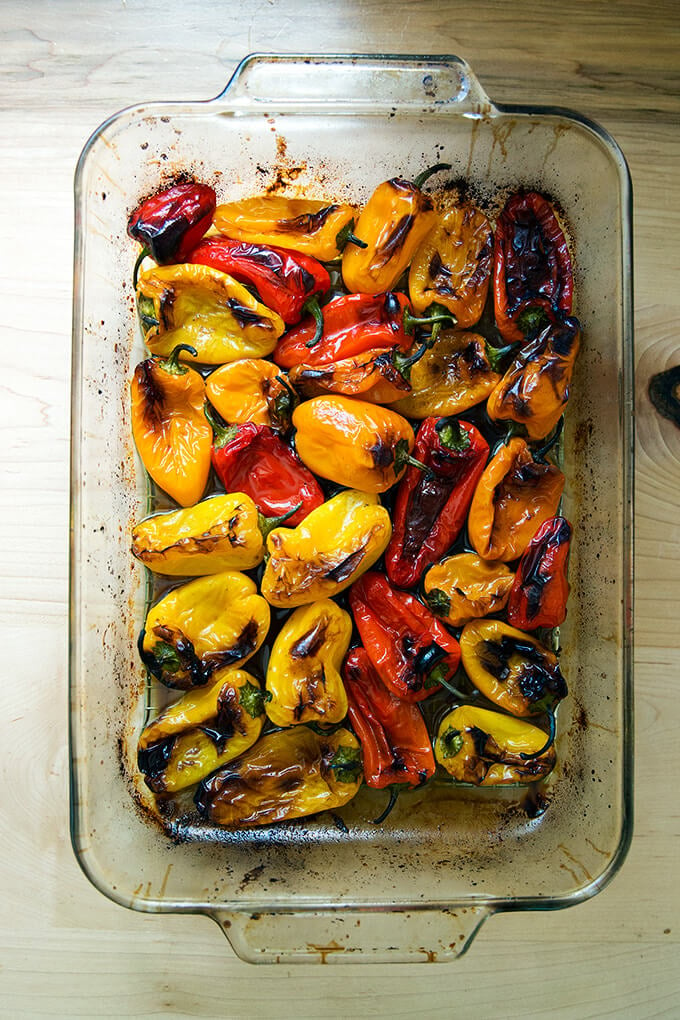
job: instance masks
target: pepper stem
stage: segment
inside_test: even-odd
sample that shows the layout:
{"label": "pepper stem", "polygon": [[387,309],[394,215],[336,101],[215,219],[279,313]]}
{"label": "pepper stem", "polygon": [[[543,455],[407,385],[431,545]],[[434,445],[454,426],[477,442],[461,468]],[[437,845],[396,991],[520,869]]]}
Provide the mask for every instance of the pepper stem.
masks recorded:
{"label": "pepper stem", "polygon": [[238,428],[236,425],[226,426],[218,422],[211,409],[209,404],[205,401],[204,406],[204,414],[207,420],[213,429],[214,437],[213,445],[215,449],[221,449],[235,438],[238,432]]}
{"label": "pepper stem", "polygon": [[544,461],[546,454],[553,448],[560,438],[564,425],[564,415],[558,421],[552,436],[550,438],[544,445],[536,451],[532,451],[532,454],[535,461]]}
{"label": "pepper stem", "polygon": [[447,449],[457,453],[461,453],[469,448],[471,444],[470,434],[464,429],[459,421],[454,416],[447,416],[439,419],[435,425],[435,431],[437,432],[440,444]]}
{"label": "pepper stem", "polygon": [[341,253],[348,244],[353,244],[358,247],[364,249],[368,247],[367,243],[359,238],[353,233],[355,222],[353,218],[336,234],[336,246]]}
{"label": "pepper stem", "polygon": [[554,712],[548,713],[549,727],[548,739],[541,749],[535,752],[530,753],[520,752],[520,757],[526,761],[534,759],[539,757],[548,751],[554,742],[556,731],[556,722]]}
{"label": "pepper stem", "polygon": [[142,263],[146,257],[150,255],[150,250],[146,247],[143,247],[134,264],[132,280],[134,289],[137,289],[139,269],[140,269]]}
{"label": "pepper stem", "polygon": [[323,336],[324,322],[323,314],[319,302],[317,295],[313,295],[303,304],[303,312],[313,315],[316,325],[316,329],[314,335],[310,340],[306,342],[306,347],[311,348],[316,346]]}
{"label": "pepper stem", "polygon": [[414,186],[419,189],[420,189],[427,180],[436,173],[445,170],[450,170],[452,165],[447,163],[439,163],[422,171],[413,181]]}
{"label": "pepper stem", "polygon": [[428,474],[430,473],[430,468],[411,456],[409,452],[408,439],[404,438],[398,441],[395,447],[393,465],[395,476],[398,476],[404,466],[408,464]]}
{"label": "pepper stem", "polygon": [[490,365],[494,372],[498,372],[500,367],[500,363],[502,360],[515,346],[514,344],[509,344],[499,348],[495,347],[488,343],[485,344],[487,357]]}
{"label": "pepper stem", "polygon": [[408,377],[406,374],[413,365],[422,358],[429,348],[429,343],[423,343],[415,352],[409,355],[404,355],[395,347],[391,357],[392,363],[397,371],[403,376]]}
{"label": "pepper stem", "polygon": [[455,316],[447,310],[442,312],[438,310],[427,316],[415,316],[406,308],[403,315],[403,320],[404,331],[409,335],[413,332],[416,327],[431,325],[435,326],[447,323],[451,326],[455,326],[457,321]]}
{"label": "pepper stem", "polygon": [[258,525],[263,537],[263,542],[267,538],[270,532],[282,524],[300,510],[302,506],[302,501],[284,514],[274,517],[267,517],[258,511]]}
{"label": "pepper stem", "polygon": [[168,358],[160,362],[163,369],[171,374],[178,375],[184,374],[188,371],[188,367],[179,363],[179,356],[182,351],[186,351],[194,357],[198,356],[196,349],[188,344],[178,344],[172,351]]}
{"label": "pepper stem", "polygon": [[400,792],[399,787],[394,783],[390,788],[390,796],[389,801],[386,807],[377,818],[374,819],[374,824],[379,825],[389,816],[397,801]]}

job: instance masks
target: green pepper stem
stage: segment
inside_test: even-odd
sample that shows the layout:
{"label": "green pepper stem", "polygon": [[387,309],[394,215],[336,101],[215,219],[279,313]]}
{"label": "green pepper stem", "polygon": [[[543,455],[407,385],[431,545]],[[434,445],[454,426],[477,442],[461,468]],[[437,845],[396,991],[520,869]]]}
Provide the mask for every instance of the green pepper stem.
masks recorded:
{"label": "green pepper stem", "polygon": [[462,699],[466,696],[451,683],[447,679],[443,678],[439,678],[439,682],[441,686],[442,686],[456,697]]}
{"label": "green pepper stem", "polygon": [[310,340],[306,342],[306,347],[311,348],[316,346],[323,337],[324,322],[323,313],[317,295],[313,295],[303,304],[303,311],[313,316],[316,324],[316,329],[314,335]]}
{"label": "green pepper stem", "polygon": [[464,429],[459,421],[454,416],[447,416],[441,418],[436,422],[435,427],[440,443],[445,448],[454,452],[462,452],[470,448],[471,442],[469,433]]}
{"label": "green pepper stem", "polygon": [[436,173],[445,170],[450,170],[452,165],[447,163],[439,163],[422,171],[413,181],[413,183],[416,188],[420,189],[427,180]]}
{"label": "green pepper stem", "polygon": [[285,513],[275,517],[267,517],[258,511],[258,524],[264,541],[271,531],[278,527],[300,510],[302,506],[302,501]]}
{"label": "green pepper stem", "polygon": [[488,343],[485,344],[486,354],[493,372],[499,372],[500,363],[507,354],[512,351],[515,346],[514,344],[509,344],[499,348],[495,347]]}
{"label": "green pepper stem", "polygon": [[138,281],[138,276],[141,265],[145,258],[151,254],[147,247],[143,247],[134,264],[132,281],[133,283],[133,287],[136,292]]}
{"label": "green pepper stem", "polygon": [[390,796],[389,801],[386,807],[377,818],[374,819],[374,824],[378,825],[385,821],[396,804],[400,791],[399,787],[395,784],[390,787]]}
{"label": "green pepper stem", "polygon": [[212,412],[209,404],[205,401],[204,406],[204,414],[207,420],[213,429],[214,437],[213,445],[215,449],[221,449],[234,439],[238,432],[238,428],[235,424],[226,427],[218,421]]}
{"label": "green pepper stem", "polygon": [[161,362],[163,369],[171,374],[178,375],[184,374],[188,371],[188,367],[179,363],[179,356],[182,351],[186,351],[194,357],[198,356],[196,349],[190,345],[182,343],[176,346],[172,351],[168,358]]}
{"label": "green pepper stem", "polygon": [[338,251],[342,252],[348,244],[353,244],[359,248],[366,249],[369,245],[359,238],[353,233],[355,222],[353,218],[336,234],[336,246]]}
{"label": "green pepper stem", "polygon": [[548,739],[540,750],[530,753],[520,752],[520,757],[525,761],[532,760],[539,757],[548,751],[554,742],[556,731],[556,722],[554,712],[548,713],[549,727]]}
{"label": "green pepper stem", "polygon": [[428,316],[414,316],[407,307],[404,312],[402,321],[406,334],[410,335],[414,330],[417,327],[447,323],[451,326],[455,326],[457,321],[455,316],[448,312],[437,312]]}
{"label": "green pepper stem", "polygon": [[403,375],[409,370],[411,366],[421,359],[430,347],[429,343],[423,343],[413,354],[407,355],[402,355],[398,348],[393,351],[391,359],[394,366],[399,373]]}
{"label": "green pepper stem", "polygon": [[535,461],[544,461],[546,454],[553,448],[560,438],[564,425],[564,415],[559,420],[551,437],[542,447],[537,450],[531,452]]}

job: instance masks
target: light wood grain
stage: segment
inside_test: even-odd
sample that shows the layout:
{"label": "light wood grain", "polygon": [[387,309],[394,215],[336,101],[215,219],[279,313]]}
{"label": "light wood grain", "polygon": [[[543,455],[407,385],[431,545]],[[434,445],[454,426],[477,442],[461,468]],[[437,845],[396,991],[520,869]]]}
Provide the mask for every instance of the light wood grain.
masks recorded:
{"label": "light wood grain", "polygon": [[[310,4],[307,0],[206,0],[91,3],[5,0],[0,13],[0,208],[2,212],[0,464],[3,668],[0,707],[2,742],[0,973],[1,1012],[8,1017],[357,1017],[677,1017],[680,1013],[680,886],[678,868],[680,821],[676,788],[680,765],[678,673],[680,664],[680,431],[654,414],[645,392],[650,374],[680,361],[680,178],[680,13],[677,3],[587,2],[474,3],[354,0]],[[509,103],[545,103],[571,107],[601,122],[618,140],[631,166],[635,192],[637,397],[636,826],[632,849],[620,875],[596,898],[568,911],[497,916],[484,927],[467,956],[449,967],[249,967],[235,958],[216,927],[203,918],[133,914],[113,905],[91,887],[76,865],[67,833],[66,654],[72,179],[75,162],[88,135],[114,110],[142,99],[208,98],[221,91],[239,59],[251,50],[455,53],[468,59],[493,100]]]}

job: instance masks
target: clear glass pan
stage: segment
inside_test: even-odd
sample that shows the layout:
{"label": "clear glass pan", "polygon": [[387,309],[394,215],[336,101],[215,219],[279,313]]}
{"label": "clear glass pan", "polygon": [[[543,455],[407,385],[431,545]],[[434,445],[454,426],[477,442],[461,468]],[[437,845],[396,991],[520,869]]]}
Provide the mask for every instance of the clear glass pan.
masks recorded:
{"label": "clear glass pan", "polygon": [[[493,106],[464,62],[455,57],[347,56],[253,56],[242,62],[223,94],[210,102],[158,103],[126,109],[102,125],[86,145],[77,168],[73,362],[71,636],[72,839],[81,866],[97,888],[120,903],[139,910],[204,912],[221,923],[237,953],[247,960],[450,960],[464,951],[482,921],[497,910],[567,907],[593,895],[616,873],[627,851],[632,828],[632,344],[631,193],[626,163],[614,141],[600,127],[566,110]],[[129,528],[145,512],[145,479],[131,443],[127,386],[134,365],[145,356],[135,321],[130,275],[135,248],[124,233],[128,214],[139,199],[182,170],[216,185],[221,200],[232,200],[278,180],[294,194],[306,188],[320,197],[365,199],[382,178],[416,175],[425,165],[447,161],[476,194],[502,196],[519,184],[548,192],[564,209],[577,264],[575,312],[584,323],[584,339],[568,413],[564,448],[565,514],[574,525],[570,613],[561,631],[562,661],[571,694],[560,710],[557,749],[560,764],[548,787],[545,813],[525,791],[461,791],[445,787],[403,795],[384,827],[371,823],[375,803],[360,796],[342,811],[347,833],[326,817],[272,833],[226,833],[159,818],[134,769],[136,741],[148,706],[145,674],[135,648],[146,594],[144,572],[129,556]]]}

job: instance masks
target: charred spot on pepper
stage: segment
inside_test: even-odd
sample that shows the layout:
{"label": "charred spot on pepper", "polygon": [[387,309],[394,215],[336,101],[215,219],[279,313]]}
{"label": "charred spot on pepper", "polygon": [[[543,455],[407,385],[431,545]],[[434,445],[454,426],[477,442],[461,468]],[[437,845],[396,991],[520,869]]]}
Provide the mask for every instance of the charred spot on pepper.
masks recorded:
{"label": "charred spot on pepper", "polygon": [[217,701],[217,714],[209,726],[198,726],[200,730],[213,741],[217,750],[221,755],[227,743],[237,732],[242,735],[246,733],[240,701],[239,694],[231,685],[226,685],[219,694]]}
{"label": "charred spot on pepper", "polygon": [[165,399],[166,395],[164,389],[160,383],[159,374],[160,368],[157,362],[150,358],[138,364],[135,370],[135,382],[138,387],[141,397],[141,407],[144,423],[154,432],[165,420]]}
{"label": "charred spot on pepper", "polygon": [[400,218],[385,240],[376,249],[374,257],[374,263],[377,268],[381,268],[383,266],[401,251],[406,241],[415,221],[415,216],[412,214],[406,214]]}
{"label": "charred spot on pepper", "polygon": [[365,555],[365,544],[363,546],[346,557],[331,569],[325,572],[323,576],[334,583],[341,583],[350,578],[362,561]]}
{"label": "charred spot on pepper", "polygon": [[316,655],[323,645],[325,640],[328,622],[325,616],[319,618],[315,624],[307,633],[303,635],[290,647],[289,653],[293,659],[303,659]]}
{"label": "charred spot on pepper", "polygon": [[256,326],[265,330],[270,330],[273,328],[271,320],[265,317],[260,315],[254,310],[243,305],[236,298],[228,298],[226,304],[240,328],[244,329],[250,326]]}
{"label": "charred spot on pepper", "polygon": [[386,468],[393,464],[395,457],[395,447],[391,435],[381,436],[377,434],[376,443],[372,446],[367,448],[367,451],[371,456],[374,466],[380,468]]}
{"label": "charred spot on pepper", "polygon": [[299,233],[310,235],[319,231],[331,214],[335,212],[339,207],[335,203],[321,209],[314,213],[303,214],[297,217],[289,219],[276,221],[277,230],[282,232]]}
{"label": "charred spot on pepper", "polygon": [[139,771],[144,774],[147,786],[155,792],[162,792],[165,787],[163,775],[172,755],[172,751],[176,737],[172,735],[153,743],[144,748],[140,747],[138,751],[137,760]]}

